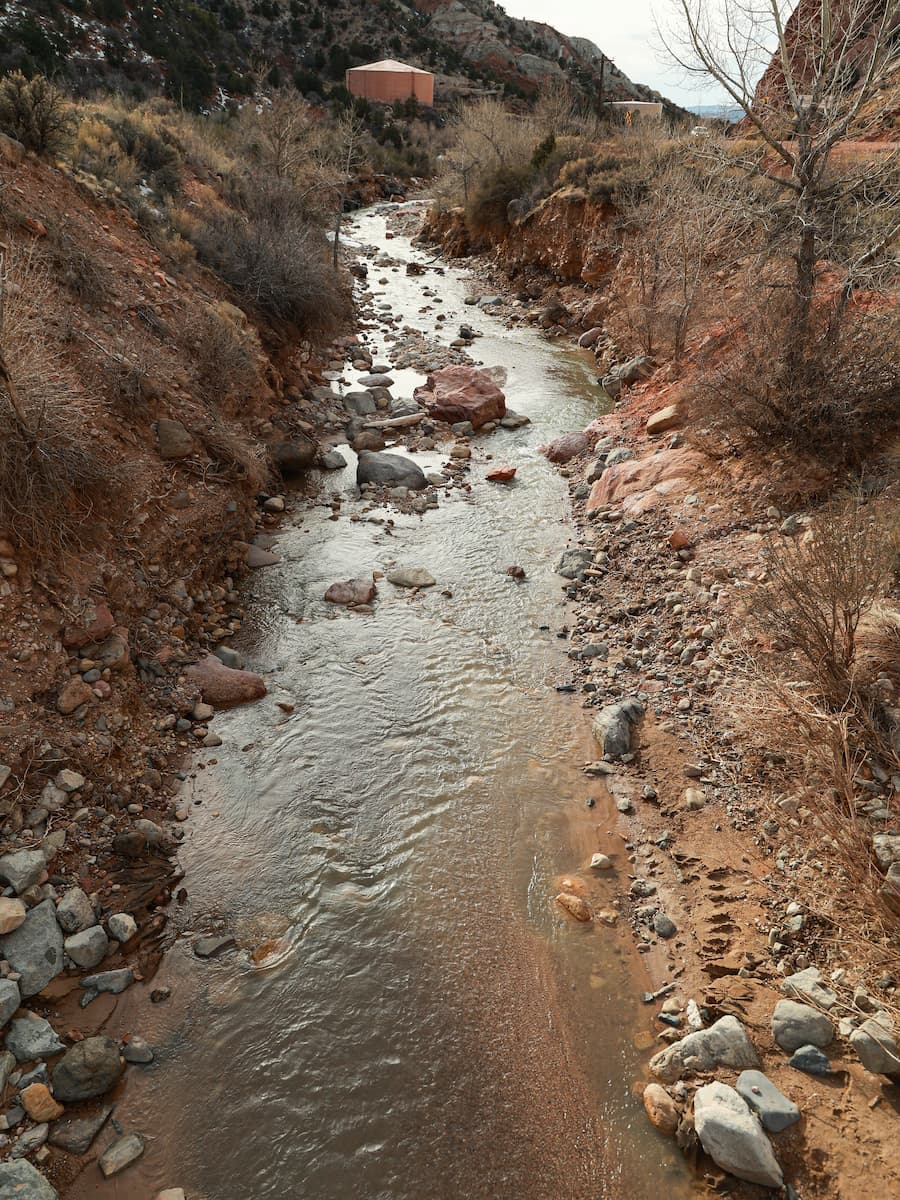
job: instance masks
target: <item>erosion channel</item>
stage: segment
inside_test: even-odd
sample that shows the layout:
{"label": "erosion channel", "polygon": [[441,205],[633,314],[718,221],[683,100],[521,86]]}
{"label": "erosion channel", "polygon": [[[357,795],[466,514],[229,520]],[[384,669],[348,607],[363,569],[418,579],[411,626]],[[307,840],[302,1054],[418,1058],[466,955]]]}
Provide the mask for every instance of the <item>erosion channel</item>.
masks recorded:
{"label": "erosion channel", "polygon": [[[513,331],[463,301],[476,285],[454,266],[437,275],[426,253],[400,234],[387,241],[384,208],[356,216],[349,236],[402,264],[370,267],[372,326],[365,336],[376,357],[391,362],[383,323],[390,315],[447,344],[464,320],[481,330],[472,355],[486,366],[505,368],[507,403],[532,424],[474,439],[470,490],[441,491],[439,507],[420,515],[370,509],[355,487],[355,456],[343,446],[347,469],[316,477],[296,503],[277,540],[282,562],[252,575],[240,648],[250,666],[266,675],[268,697],[215,719],[222,747],[204,752],[185,788],[191,813],[181,854],[189,897],[172,915],[180,935],[151,986],[173,989],[164,1005],[129,997],[109,1022],[112,1037],[137,1019],[158,1060],[140,1075],[133,1070],[116,1118],[148,1136],[146,1155],[129,1173],[105,1183],[87,1169],[70,1194],[136,1200],[173,1185],[210,1200],[489,1198],[496,1200],[682,1197],[692,1193],[688,1169],[671,1142],[651,1130],[632,1088],[654,1030],[639,995],[652,984],[624,928],[574,922],[554,902],[559,876],[575,873],[607,907],[629,866],[611,802],[581,767],[597,755],[578,696],[555,691],[567,681],[566,607],[556,564],[569,539],[567,483],[537,450],[561,431],[580,429],[603,410],[591,363],[529,331]],[[412,593],[380,580],[373,613],[355,613],[323,602],[329,583],[397,565],[427,567],[438,586]],[[203,962],[191,952],[194,938],[221,930],[236,938],[235,950]],[[512,485],[486,484],[487,454],[518,469]],[[618,869],[607,879],[590,878],[587,862],[598,849],[614,856]],[[406,396],[422,376],[399,370],[394,394]],[[448,446],[415,457],[426,471],[441,466]],[[331,520],[333,493],[342,494],[341,518]],[[423,275],[406,275],[410,258],[426,265]],[[525,568],[524,582],[505,574],[512,563]]]}

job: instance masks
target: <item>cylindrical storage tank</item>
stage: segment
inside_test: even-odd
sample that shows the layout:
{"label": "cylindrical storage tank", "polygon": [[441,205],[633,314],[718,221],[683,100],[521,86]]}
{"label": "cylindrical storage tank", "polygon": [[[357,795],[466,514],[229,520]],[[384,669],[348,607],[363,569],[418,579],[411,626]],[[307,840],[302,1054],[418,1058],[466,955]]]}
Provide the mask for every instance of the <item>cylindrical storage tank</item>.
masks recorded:
{"label": "cylindrical storage tank", "polygon": [[413,96],[421,105],[429,106],[433,105],[434,76],[429,72],[392,60],[379,62],[349,69],[345,77],[346,87],[353,96],[383,103],[389,103],[406,100]]}

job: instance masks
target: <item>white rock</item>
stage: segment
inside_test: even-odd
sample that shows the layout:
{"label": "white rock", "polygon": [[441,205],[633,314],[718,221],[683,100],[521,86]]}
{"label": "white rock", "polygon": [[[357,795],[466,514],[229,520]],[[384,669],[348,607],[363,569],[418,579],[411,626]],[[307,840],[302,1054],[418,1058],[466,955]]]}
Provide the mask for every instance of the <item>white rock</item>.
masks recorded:
{"label": "white rock", "polygon": [[129,941],[137,932],[138,926],[132,915],[127,913],[117,913],[110,916],[107,923],[108,934],[117,941],[121,943]]}
{"label": "white rock", "polygon": [[780,1188],[783,1184],[783,1173],[759,1121],[735,1089],[716,1080],[698,1089],[694,1099],[694,1121],[697,1134],[704,1149],[719,1167],[743,1180],[772,1188]]}

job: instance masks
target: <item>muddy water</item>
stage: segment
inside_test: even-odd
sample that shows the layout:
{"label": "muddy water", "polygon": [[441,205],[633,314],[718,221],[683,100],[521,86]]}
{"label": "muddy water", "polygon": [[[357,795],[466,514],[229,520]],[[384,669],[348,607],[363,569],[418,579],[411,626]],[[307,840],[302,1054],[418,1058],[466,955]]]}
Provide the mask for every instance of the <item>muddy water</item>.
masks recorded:
{"label": "muddy water", "polygon": [[[599,412],[596,386],[586,361],[463,305],[469,285],[458,272],[413,278],[387,267],[370,270],[375,299],[420,328],[434,329],[420,289],[435,286],[448,314],[446,341],[465,318],[485,332],[475,349],[486,365],[506,367],[508,403],[534,422],[518,432],[500,431],[474,444],[519,468],[514,486],[486,485],[484,461],[472,466],[472,495],[454,492],[423,517],[395,515],[394,528],[346,519],[364,507],[355,495],[353,455],[347,471],[321,478],[319,496],[289,520],[278,541],[284,564],[254,574],[242,651],[270,683],[265,701],[215,718],[224,746],[205,755],[187,788],[192,810],[182,854],[190,898],[173,916],[181,935],[156,980],[174,992],[164,1005],[133,996],[113,1015],[110,1032],[139,1031],[158,1047],[158,1062],[147,1072],[135,1067],[116,1115],[123,1128],[147,1134],[148,1150],[140,1165],[106,1184],[88,1164],[71,1195],[148,1198],[175,1184],[207,1200],[328,1200],[642,1198],[689,1195],[687,1169],[669,1144],[650,1130],[632,1090],[652,1028],[637,995],[648,982],[622,931],[573,923],[552,903],[560,874],[577,873],[599,905],[612,899],[614,883],[588,878],[584,863],[597,848],[613,853],[623,873],[628,865],[609,803],[579,770],[592,751],[579,699],[553,690],[566,676],[565,610],[554,565],[569,536],[566,488],[536,448],[559,431],[581,427]],[[321,599],[329,582],[397,564],[426,566],[439,586],[415,597],[382,582],[373,615],[336,610]],[[399,257],[428,258],[401,237],[385,242],[385,217],[371,211],[356,219],[354,235]],[[240,949],[211,963],[193,958],[192,938],[219,929],[235,933]],[[503,573],[514,562],[526,568],[528,581],[518,584]],[[334,491],[345,497],[341,520],[328,520]],[[400,372],[398,395],[414,380]]]}

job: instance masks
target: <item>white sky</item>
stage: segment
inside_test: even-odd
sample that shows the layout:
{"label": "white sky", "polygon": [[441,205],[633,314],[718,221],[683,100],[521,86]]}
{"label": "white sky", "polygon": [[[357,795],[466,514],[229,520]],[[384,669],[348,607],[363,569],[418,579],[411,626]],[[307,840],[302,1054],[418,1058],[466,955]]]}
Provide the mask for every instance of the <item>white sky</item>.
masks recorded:
{"label": "white sky", "polygon": [[681,105],[714,104],[723,100],[721,90],[714,86],[704,93],[700,88],[700,80],[685,80],[682,71],[666,63],[656,32],[653,16],[654,10],[664,25],[672,12],[671,0],[497,0],[511,16],[541,21],[551,25],[564,34],[589,38],[634,82],[646,84]]}

